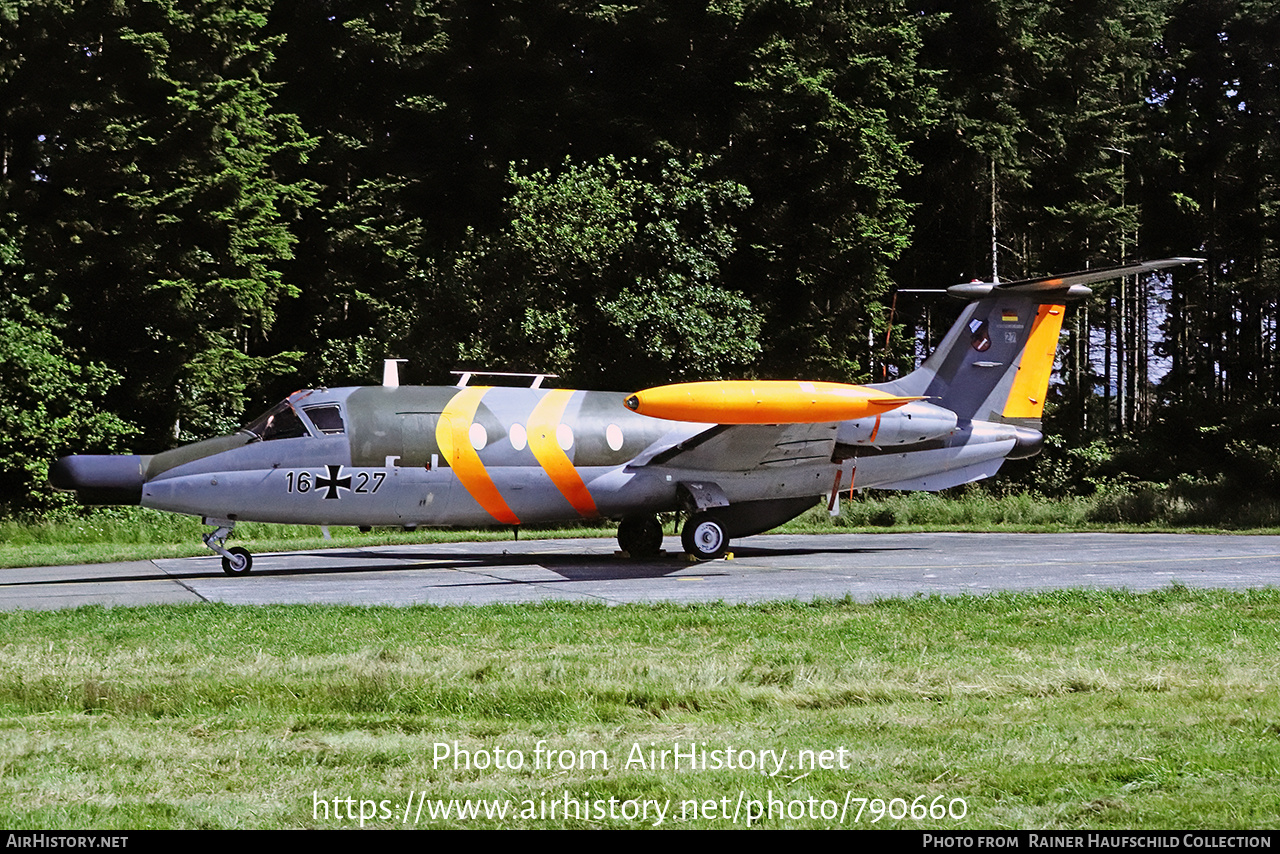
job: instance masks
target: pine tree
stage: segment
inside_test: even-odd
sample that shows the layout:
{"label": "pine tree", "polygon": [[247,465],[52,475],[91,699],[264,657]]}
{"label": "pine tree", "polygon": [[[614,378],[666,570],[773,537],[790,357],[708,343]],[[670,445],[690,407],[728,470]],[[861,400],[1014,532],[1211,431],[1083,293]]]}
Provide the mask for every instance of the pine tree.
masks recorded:
{"label": "pine tree", "polygon": [[297,291],[279,271],[295,242],[288,224],[312,198],[306,183],[281,181],[277,171],[302,158],[310,144],[293,117],[275,112],[263,72],[272,62],[272,44],[262,37],[267,2],[189,2],[157,0],[122,5],[96,0],[19,4],[0,25],[0,124],[6,128],[5,196],[26,227],[22,254],[38,291],[68,297],[67,335],[125,378],[112,395],[113,408],[136,416],[151,447],[227,429],[238,422],[248,393],[262,375],[287,368],[291,355],[271,350],[270,339],[278,300]]}

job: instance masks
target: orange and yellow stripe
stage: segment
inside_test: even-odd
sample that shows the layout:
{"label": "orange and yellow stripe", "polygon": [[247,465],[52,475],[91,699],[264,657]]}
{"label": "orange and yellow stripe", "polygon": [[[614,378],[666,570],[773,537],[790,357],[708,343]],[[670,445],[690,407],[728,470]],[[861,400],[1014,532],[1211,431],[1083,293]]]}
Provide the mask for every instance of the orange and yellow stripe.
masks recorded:
{"label": "orange and yellow stripe", "polygon": [[[441,413],[436,432],[436,439],[441,453],[455,473],[459,482],[484,510],[496,520],[505,524],[518,525],[520,520],[504,499],[471,442],[470,431],[482,399],[491,387],[477,386],[464,388],[450,400]],[[551,390],[536,404],[527,424],[528,445],[535,458],[559,491],[579,514],[585,517],[598,516],[597,507],[587,487],[566,452],[560,445],[558,435],[566,409],[574,390]]]}
{"label": "orange and yellow stripe", "polygon": [[518,525],[521,521],[505,502],[471,442],[469,432],[481,400],[490,387],[477,386],[464,388],[449,401],[442,412],[436,429],[436,440],[442,454],[456,473],[459,481],[480,506],[496,520],[505,524]]}
{"label": "orange and yellow stripe", "polygon": [[563,414],[574,391],[557,389],[547,393],[531,413],[527,427],[529,446],[535,457],[557,488],[581,516],[590,517],[598,515],[597,507],[584,482],[565,451],[560,445],[557,433],[563,421]]}

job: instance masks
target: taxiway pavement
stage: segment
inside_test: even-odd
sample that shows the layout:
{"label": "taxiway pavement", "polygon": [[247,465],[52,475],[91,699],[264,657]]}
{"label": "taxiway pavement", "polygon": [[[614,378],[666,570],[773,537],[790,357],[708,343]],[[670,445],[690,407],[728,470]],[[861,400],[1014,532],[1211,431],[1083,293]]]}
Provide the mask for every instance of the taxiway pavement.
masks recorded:
{"label": "taxiway pavement", "polygon": [[724,601],[732,603],[850,597],[859,601],[924,594],[952,595],[1073,588],[1151,590],[1178,583],[1191,587],[1244,588],[1280,585],[1280,536],[1085,533],[1081,534],[888,533],[880,534],[764,535],[735,541],[732,559],[703,563],[688,563],[675,537],[665,539],[669,553],[652,560],[632,560],[618,554],[614,539],[532,540],[346,548],[255,555],[253,573],[240,578],[223,574],[218,556],[87,565],[0,570],[0,609],[51,609],[89,605],[220,602],[234,604],[315,603],[373,605],[522,603],[561,600],[607,603]]}

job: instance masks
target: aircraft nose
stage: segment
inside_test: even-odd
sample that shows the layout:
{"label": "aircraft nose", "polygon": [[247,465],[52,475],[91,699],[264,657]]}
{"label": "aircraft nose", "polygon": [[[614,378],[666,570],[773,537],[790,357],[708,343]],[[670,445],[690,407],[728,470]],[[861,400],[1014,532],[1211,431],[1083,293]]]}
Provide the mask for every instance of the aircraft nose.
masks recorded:
{"label": "aircraft nose", "polygon": [[139,455],[74,455],[60,458],[50,469],[49,480],[56,489],[76,491],[78,500],[86,504],[124,504],[135,505],[140,503],[144,481],[143,466],[145,458]]}

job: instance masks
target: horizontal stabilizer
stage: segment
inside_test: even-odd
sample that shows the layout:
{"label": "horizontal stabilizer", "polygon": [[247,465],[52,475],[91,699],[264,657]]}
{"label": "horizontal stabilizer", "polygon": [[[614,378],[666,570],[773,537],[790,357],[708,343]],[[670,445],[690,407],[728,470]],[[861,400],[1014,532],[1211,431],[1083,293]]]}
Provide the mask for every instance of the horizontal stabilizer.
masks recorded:
{"label": "horizontal stabilizer", "polygon": [[[1050,294],[1068,299],[1076,299],[1089,296],[1091,292],[1087,285],[1183,265],[1203,263],[1205,259],[1184,257],[1138,262],[1110,267],[1085,270],[1072,273],[1006,282],[984,282],[978,280],[945,288],[945,292],[954,297],[970,300],[1001,293]],[[942,293],[942,289],[926,290],[911,290],[903,289],[903,293]]]}
{"label": "horizontal stabilizer", "polygon": [[927,475],[890,483],[875,483],[873,488],[889,490],[920,491],[935,492],[994,476],[1004,462],[1004,458],[998,458],[957,469],[932,473]]}

